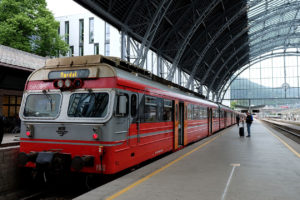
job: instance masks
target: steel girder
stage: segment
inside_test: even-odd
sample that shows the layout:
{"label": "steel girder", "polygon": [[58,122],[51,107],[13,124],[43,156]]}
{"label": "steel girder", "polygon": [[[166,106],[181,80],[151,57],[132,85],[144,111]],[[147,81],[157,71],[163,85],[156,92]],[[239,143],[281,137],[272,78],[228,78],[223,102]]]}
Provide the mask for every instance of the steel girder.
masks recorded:
{"label": "steel girder", "polygon": [[[219,81],[218,89],[217,87],[216,91],[222,91],[222,88],[226,85],[227,79],[229,79],[231,75],[230,73],[229,75],[229,70],[222,78],[220,82]],[[253,57],[255,58],[254,60],[261,55],[265,53],[270,52],[270,49],[274,49],[275,47],[270,46],[262,49],[260,49],[255,53]],[[247,56],[247,54],[243,54],[245,55],[239,57],[239,61],[238,59],[232,66],[232,68],[234,68],[238,62],[242,60],[243,58]],[[296,43],[298,44],[290,44],[290,47],[294,47],[296,48],[300,46],[300,43]],[[300,34],[298,34],[294,37],[299,37],[300,35]],[[269,42],[267,39],[263,44]],[[242,63],[242,65],[244,65],[247,63]],[[279,38],[279,40],[282,40],[282,38]]]}
{"label": "steel girder", "polygon": [[[222,80],[227,80],[229,75],[241,67],[243,63],[259,53],[265,52],[265,47],[261,51],[259,44],[268,44],[264,39],[268,38],[269,41],[275,37],[271,36],[277,32],[280,33],[281,29],[271,28],[269,24],[275,23],[279,27],[285,27],[280,25],[290,19],[285,26],[290,28],[285,30],[287,33],[286,38],[280,37],[284,44],[277,40],[277,44],[268,46],[268,50],[279,45],[288,46],[296,40],[288,36],[297,30],[292,26],[296,24],[299,17],[299,2],[287,0],[283,1],[255,0],[205,0],[201,1],[191,0],[173,0],[172,2],[165,0],[139,0],[135,1],[115,0],[75,0],[90,10],[130,36],[130,37],[122,37],[122,58],[127,57],[128,61],[130,53],[129,49],[134,49],[135,54],[130,61],[137,60],[134,62],[143,66],[146,59],[148,50],[150,49],[158,54],[158,64],[165,62],[172,63],[165,66],[170,74],[166,77],[171,80],[174,75],[177,67],[184,72],[190,74],[186,86],[189,87],[193,80],[198,81],[202,84],[209,85],[208,90],[216,90],[216,88],[220,88],[220,84],[216,84],[217,80],[226,75]],[[222,73],[227,66],[236,60],[240,60],[231,69],[228,73]],[[159,74],[164,77],[162,63],[158,69]],[[235,7],[245,8],[243,12]],[[281,15],[281,19],[277,20],[278,14]],[[133,43],[130,38],[138,41]],[[249,17],[247,18],[246,11],[248,11]],[[243,16],[238,17],[241,12]],[[243,59],[238,59],[243,55]],[[215,81],[207,81],[211,79]],[[244,46],[244,49],[239,47]]]}
{"label": "steel girder", "polygon": [[[186,87],[189,88],[191,81],[193,80],[196,73],[200,64],[202,61],[208,50],[215,41],[227,27],[240,17],[248,8],[248,6],[244,6],[246,7],[241,8],[233,17],[224,24],[223,25],[210,41],[206,46],[201,53],[201,54],[195,63],[193,67],[193,69],[190,75],[190,78],[187,83]],[[251,3],[251,5],[255,5],[256,3],[261,1],[262,0],[258,0]],[[203,84],[202,80],[201,83]]]}
{"label": "steel girder", "polygon": [[[219,91],[221,87],[222,88],[225,84],[226,85],[227,80],[231,77],[232,73],[230,75],[229,71],[227,74],[226,72],[226,75],[222,77],[222,79],[218,85],[218,88],[214,91]],[[258,56],[264,54],[262,53],[266,53],[270,51],[270,49],[274,49],[271,47],[266,47],[268,48],[261,49],[260,48],[254,56]],[[239,57],[239,59],[232,65],[235,66],[247,56],[247,54],[242,55],[244,56]],[[294,47],[295,48],[299,47],[300,44],[299,43],[294,45],[292,44],[291,43],[290,47]],[[243,63],[241,63],[241,65],[245,65],[247,63],[245,62]]]}
{"label": "steel girder", "polygon": [[[224,97],[227,91],[234,80],[236,80],[237,77],[247,69],[251,67],[253,65],[257,63],[270,58],[286,56],[299,56],[300,52],[277,52],[279,53],[274,53],[261,56],[263,57],[258,57],[256,58],[251,61],[251,66],[250,64],[246,65],[243,69],[239,69],[242,70],[236,74],[230,81],[227,85],[227,83],[222,86],[222,89],[220,89],[218,94],[218,98],[222,101],[224,100]],[[222,94],[222,99],[221,97]],[[225,91],[224,89],[225,87]]]}
{"label": "steel girder", "polygon": [[163,18],[164,18],[167,11],[172,2],[172,0],[163,0],[158,7],[158,8],[155,13],[152,20],[147,29],[146,33],[143,37],[142,43],[140,48],[138,52],[138,56],[134,63],[135,64],[140,66],[143,67],[145,60],[147,56],[148,51],[152,44],[153,39],[156,34],[156,32]]}
{"label": "steel girder", "polygon": [[[204,75],[201,81],[201,83],[205,83],[205,82],[213,67],[222,55],[227,49],[230,45],[234,43],[234,41],[235,41],[249,30],[250,27],[247,27],[244,29],[227,43],[215,58],[211,64],[210,63],[209,68]],[[298,24],[299,20],[290,20],[288,24],[286,22],[282,22],[265,27],[263,30],[259,30],[249,35],[249,38],[264,36],[268,30],[269,32],[271,27],[273,32],[279,30],[285,26],[286,27],[291,27],[292,23],[293,22],[297,22]],[[261,19],[256,22],[258,22],[257,24],[274,17],[278,14],[275,12],[271,12],[271,15],[269,15],[265,18]],[[297,13],[299,11],[300,5],[298,4],[296,4],[292,6],[294,7],[292,8],[297,9]],[[213,76],[217,77],[219,74],[223,69],[222,66],[218,71],[216,75]],[[287,9],[283,9],[284,11]],[[295,25],[296,23],[292,24]],[[256,15],[255,18],[257,18]],[[259,16],[258,19],[260,18]],[[273,29],[274,27],[274,31]]]}
{"label": "steel girder", "polygon": [[194,35],[200,25],[201,24],[202,24],[205,17],[207,17],[208,14],[213,11],[213,10],[221,0],[214,0],[207,6],[205,10],[201,15],[190,29],[186,35],[180,47],[179,47],[175,57],[173,61],[173,65],[171,71],[168,76],[167,78],[168,80],[172,80],[175,72],[175,70],[178,66],[180,60],[188,44]]}
{"label": "steel girder", "polygon": [[[248,45],[248,44],[245,43],[237,49],[235,53],[230,56],[223,64],[219,69],[214,76],[213,80],[211,82],[208,87],[209,89],[210,90],[211,90],[215,82],[219,75],[225,67],[230,60],[234,57],[235,57],[237,53]],[[260,31],[255,32],[250,36],[255,36],[259,37],[265,34],[265,32],[267,32],[273,29],[277,30],[282,28],[286,26],[286,22],[282,22],[282,23],[275,25],[270,26],[262,31],[264,32]],[[269,41],[269,39],[266,40],[257,42],[258,43],[253,44],[253,49],[255,49],[262,46],[264,43]],[[300,25],[300,19],[292,22],[295,22],[294,25]],[[284,36],[293,36],[290,34],[288,34]],[[277,36],[276,36],[277,38],[279,37]],[[282,39],[281,36],[280,39]],[[243,33],[242,31],[241,33]],[[233,65],[232,67],[234,67]],[[205,79],[205,76],[204,77]]]}

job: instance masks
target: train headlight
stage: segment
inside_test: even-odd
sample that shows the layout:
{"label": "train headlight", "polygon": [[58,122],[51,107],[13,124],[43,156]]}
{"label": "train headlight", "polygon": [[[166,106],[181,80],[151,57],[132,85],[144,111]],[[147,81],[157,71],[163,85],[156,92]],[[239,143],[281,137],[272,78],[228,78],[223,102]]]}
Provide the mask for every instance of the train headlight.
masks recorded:
{"label": "train headlight", "polygon": [[63,88],[64,86],[64,81],[63,80],[59,80],[57,81],[57,85],[59,88]]}
{"label": "train headlight", "polygon": [[73,84],[75,88],[81,88],[83,85],[83,81],[80,79],[75,79]]}
{"label": "train headlight", "polygon": [[29,131],[27,131],[26,134],[28,137],[32,137],[32,133]]}
{"label": "train headlight", "polygon": [[99,139],[99,135],[96,133],[93,134],[93,139],[96,140],[98,140]]}
{"label": "train headlight", "polygon": [[33,125],[29,124],[27,125],[26,126],[26,136],[31,137],[33,137],[34,132],[34,128]]}
{"label": "train headlight", "polygon": [[70,88],[72,85],[72,81],[69,79],[65,80],[65,83],[64,84],[66,88]]}

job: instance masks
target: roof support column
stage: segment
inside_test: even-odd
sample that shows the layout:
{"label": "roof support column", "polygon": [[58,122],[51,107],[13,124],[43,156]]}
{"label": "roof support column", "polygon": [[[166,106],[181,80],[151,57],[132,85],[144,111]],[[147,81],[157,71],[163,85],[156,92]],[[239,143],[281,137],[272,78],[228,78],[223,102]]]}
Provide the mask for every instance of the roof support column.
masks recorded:
{"label": "roof support column", "polygon": [[178,85],[182,85],[182,71],[179,67],[178,70]]}
{"label": "roof support column", "polygon": [[172,0],[162,0],[152,19],[151,23],[150,23],[144,36],[143,39],[142,43],[138,51],[137,58],[134,62],[134,64],[138,65],[143,68],[144,63],[147,56],[148,51],[156,34],[156,32],[168,9],[172,2]]}
{"label": "roof support column", "polygon": [[[201,84],[198,88],[198,93],[203,94],[203,86]],[[193,83],[193,85],[194,85],[194,84]]]}
{"label": "roof support column", "polygon": [[130,49],[130,45],[129,36],[125,33],[127,32],[122,31],[121,34],[121,59],[129,61]]}
{"label": "roof support column", "polygon": [[210,100],[214,101],[215,99],[215,94],[216,93],[212,92],[212,99]]}
{"label": "roof support column", "polygon": [[158,53],[157,56],[157,76],[162,77],[163,77],[162,74],[163,74],[162,71],[163,71],[162,68],[162,58]]}

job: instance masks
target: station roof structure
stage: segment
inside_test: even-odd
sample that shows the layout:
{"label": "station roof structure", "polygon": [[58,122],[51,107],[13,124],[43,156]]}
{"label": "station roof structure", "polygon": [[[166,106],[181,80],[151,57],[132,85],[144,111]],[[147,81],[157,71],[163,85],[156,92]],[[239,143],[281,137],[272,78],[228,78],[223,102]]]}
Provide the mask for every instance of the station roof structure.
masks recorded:
{"label": "station roof structure", "polygon": [[26,80],[30,73],[36,69],[43,67],[47,58],[39,56],[26,52],[9,47],[0,44],[0,89],[13,90],[23,91]]}
{"label": "station roof structure", "polygon": [[74,0],[92,12],[128,35],[154,51],[172,63],[172,68],[168,77],[171,79],[177,66],[191,76],[190,77],[186,86],[188,88],[194,78],[202,84],[207,86],[209,91],[217,92],[230,78],[235,72],[248,63],[256,59],[260,56],[275,49],[283,49],[299,47],[300,41],[300,0],[178,0],[137,0],[133,1],[117,0]]}

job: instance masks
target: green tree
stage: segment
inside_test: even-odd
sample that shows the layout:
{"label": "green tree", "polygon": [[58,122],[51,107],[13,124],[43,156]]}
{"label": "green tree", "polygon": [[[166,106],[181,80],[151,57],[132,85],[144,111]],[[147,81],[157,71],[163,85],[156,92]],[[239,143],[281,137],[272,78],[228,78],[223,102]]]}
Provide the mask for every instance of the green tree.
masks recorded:
{"label": "green tree", "polygon": [[58,55],[58,51],[61,55],[66,55],[69,49],[68,44],[64,42],[58,33],[59,22],[55,21],[53,14],[46,8],[47,5],[45,0],[0,0],[0,44],[32,53],[42,56],[48,56],[52,57]]}
{"label": "green tree", "polygon": [[230,108],[235,109],[235,108],[237,104],[237,102],[235,101],[231,101],[230,106]]}

